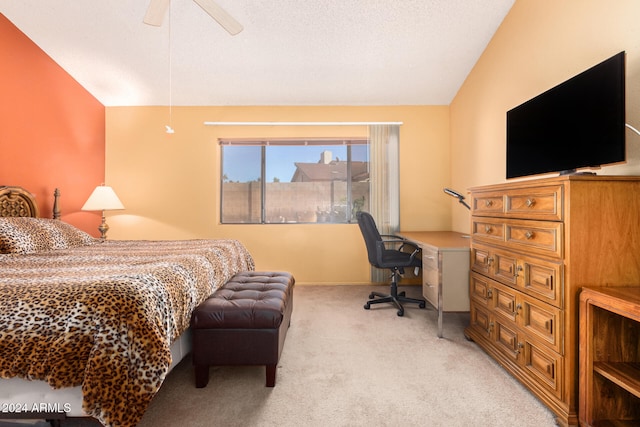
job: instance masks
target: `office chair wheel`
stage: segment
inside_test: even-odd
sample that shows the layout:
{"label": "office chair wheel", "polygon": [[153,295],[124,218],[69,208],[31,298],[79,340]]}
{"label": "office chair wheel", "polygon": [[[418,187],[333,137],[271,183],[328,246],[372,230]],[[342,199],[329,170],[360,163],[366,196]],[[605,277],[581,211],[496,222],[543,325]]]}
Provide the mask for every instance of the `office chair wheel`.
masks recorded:
{"label": "office chair wheel", "polygon": [[426,307],[426,302],[422,301],[424,302],[420,302],[419,304],[419,308],[421,308],[422,309]]}
{"label": "office chair wheel", "polygon": [[375,297],[374,293],[370,293],[369,295],[369,299],[373,299]]}
{"label": "office chair wheel", "polygon": [[397,312],[397,316],[402,317],[404,315],[404,311],[402,310],[398,310]]}
{"label": "office chair wheel", "polygon": [[[368,309],[370,309],[370,305],[371,304],[367,303],[364,305],[364,309],[370,310]],[[369,297],[372,298],[374,297]]]}

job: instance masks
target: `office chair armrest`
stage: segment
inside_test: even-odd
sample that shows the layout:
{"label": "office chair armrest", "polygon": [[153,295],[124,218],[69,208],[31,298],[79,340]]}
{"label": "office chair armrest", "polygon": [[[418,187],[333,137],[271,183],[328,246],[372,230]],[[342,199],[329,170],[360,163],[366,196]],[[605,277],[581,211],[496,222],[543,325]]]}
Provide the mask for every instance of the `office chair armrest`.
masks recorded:
{"label": "office chair armrest", "polygon": [[414,252],[418,252],[421,250],[420,249],[416,244],[411,241],[399,236],[395,235],[381,235],[382,238],[384,243],[397,243],[401,244],[399,248],[400,251],[405,245],[409,245],[414,248]]}
{"label": "office chair armrest", "polygon": [[407,241],[396,236],[381,235],[382,239],[380,242],[384,249],[391,249],[402,250],[405,244],[411,243]]}
{"label": "office chair armrest", "polygon": [[393,240],[404,241],[408,241],[408,240],[400,236],[396,235],[381,234],[380,236],[384,239]]}
{"label": "office chair armrest", "polygon": [[384,239],[378,244],[382,245],[380,249],[387,249],[387,244],[401,244],[396,250],[401,250],[407,245],[413,248],[410,257],[412,261],[417,256],[421,249],[413,242],[398,236],[390,235],[380,235]]}

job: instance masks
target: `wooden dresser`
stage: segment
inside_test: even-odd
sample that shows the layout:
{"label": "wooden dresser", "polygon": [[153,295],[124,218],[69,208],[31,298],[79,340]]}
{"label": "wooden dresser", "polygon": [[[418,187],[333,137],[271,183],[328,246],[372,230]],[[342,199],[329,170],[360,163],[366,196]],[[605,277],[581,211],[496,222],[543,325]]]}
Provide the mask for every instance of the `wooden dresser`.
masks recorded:
{"label": "wooden dresser", "polygon": [[575,175],[515,182],[471,188],[471,243],[470,324],[465,333],[522,383],[556,414],[560,425],[577,425],[578,395],[579,289],[584,286],[631,286],[640,282],[640,177],[616,177]]}

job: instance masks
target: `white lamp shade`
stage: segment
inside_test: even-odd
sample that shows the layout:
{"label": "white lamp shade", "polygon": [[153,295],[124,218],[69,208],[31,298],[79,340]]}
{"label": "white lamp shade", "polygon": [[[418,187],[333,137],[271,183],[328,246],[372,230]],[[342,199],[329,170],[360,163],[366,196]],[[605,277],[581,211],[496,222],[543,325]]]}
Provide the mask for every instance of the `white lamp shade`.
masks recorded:
{"label": "white lamp shade", "polygon": [[114,191],[110,186],[101,185],[96,187],[84,205],[80,210],[87,211],[116,210],[124,209],[123,205]]}

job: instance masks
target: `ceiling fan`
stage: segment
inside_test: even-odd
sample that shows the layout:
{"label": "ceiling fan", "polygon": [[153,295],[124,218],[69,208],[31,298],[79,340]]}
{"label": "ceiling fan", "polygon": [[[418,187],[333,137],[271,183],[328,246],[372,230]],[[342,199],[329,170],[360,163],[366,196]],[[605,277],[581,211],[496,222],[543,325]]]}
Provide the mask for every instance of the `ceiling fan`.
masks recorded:
{"label": "ceiling fan", "polygon": [[[227,31],[232,35],[236,35],[243,30],[243,26],[239,23],[213,0],[193,0],[198,5],[213,18]],[[170,0],[151,0],[143,21],[146,24],[156,26],[161,26],[168,7]]]}

